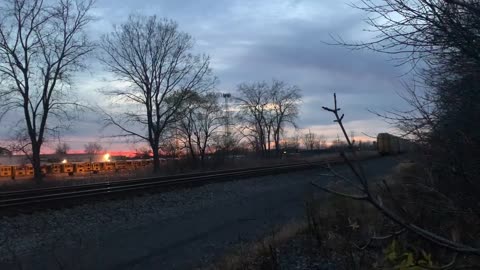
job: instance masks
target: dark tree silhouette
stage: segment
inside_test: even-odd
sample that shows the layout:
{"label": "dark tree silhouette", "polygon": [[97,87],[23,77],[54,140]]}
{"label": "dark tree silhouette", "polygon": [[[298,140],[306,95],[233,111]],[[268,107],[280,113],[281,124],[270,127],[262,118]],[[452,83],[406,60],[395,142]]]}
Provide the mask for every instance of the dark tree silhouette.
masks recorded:
{"label": "dark tree silhouette", "polygon": [[298,87],[289,85],[283,81],[273,80],[271,85],[265,82],[250,83],[243,83],[238,86],[239,97],[236,98],[239,103],[240,109],[238,117],[242,125],[242,132],[245,137],[248,138],[256,150],[266,156],[271,152],[271,145],[273,142],[277,155],[280,155],[281,144],[280,139],[286,125],[289,124],[296,127],[295,121],[298,116],[298,110],[301,99],[300,89]]}
{"label": "dark tree silhouette", "polygon": [[158,19],[154,16],[148,17],[131,15],[126,22],[118,27],[111,33],[103,37],[101,43],[102,53],[101,60],[109,70],[121,81],[128,82],[129,86],[124,88],[104,91],[105,94],[113,98],[117,104],[125,104],[124,108],[117,112],[105,112],[107,124],[112,125],[121,130],[120,137],[133,137],[147,142],[152,150],[154,163],[154,172],[158,171],[160,166],[159,153],[160,140],[168,127],[178,121],[178,115],[182,113],[183,103],[195,93],[206,91],[214,85],[215,79],[211,74],[209,57],[202,55],[195,55],[191,53],[194,43],[192,37],[186,33],[180,31],[176,23],[166,19]]}
{"label": "dark tree silhouette", "polygon": [[42,177],[40,159],[41,150],[48,132],[56,132],[61,126],[72,107],[79,107],[78,103],[71,99],[72,95],[69,91],[72,73],[84,67],[82,63],[83,57],[93,49],[93,45],[87,40],[84,29],[91,20],[89,13],[93,0],[77,1],[8,0],[1,3],[0,13],[0,76],[4,85],[0,89],[0,95],[1,111],[20,112],[22,116],[18,126],[23,127],[17,132],[20,144],[17,150],[27,153],[33,166],[35,179],[40,181]]}
{"label": "dark tree silhouette", "polygon": [[188,150],[192,159],[196,159],[198,154],[203,165],[209,146],[213,142],[213,138],[218,132],[219,128],[223,126],[225,118],[218,101],[218,96],[212,92],[207,94],[198,96],[189,100],[188,106],[185,110],[185,114],[178,123],[178,128],[180,132],[180,138]]}

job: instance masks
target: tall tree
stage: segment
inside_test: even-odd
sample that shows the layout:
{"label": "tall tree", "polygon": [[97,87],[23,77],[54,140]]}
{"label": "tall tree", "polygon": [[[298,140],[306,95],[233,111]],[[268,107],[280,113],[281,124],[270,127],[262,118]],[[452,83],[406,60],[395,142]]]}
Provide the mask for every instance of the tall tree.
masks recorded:
{"label": "tall tree", "polygon": [[286,124],[290,124],[294,127],[297,128],[295,121],[298,117],[299,105],[301,98],[300,89],[296,86],[291,86],[282,81],[272,80],[271,92],[273,115],[272,127],[273,131],[273,135],[276,153],[278,156],[280,153],[280,147],[281,149],[280,141],[282,132]]}
{"label": "tall tree", "polygon": [[240,97],[238,97],[240,104],[240,111],[238,115],[239,118],[242,123],[242,133],[251,143],[256,151],[261,153],[263,156],[267,156],[268,150],[267,139],[268,127],[267,127],[271,119],[268,118],[267,105],[270,103],[269,88],[266,82],[258,82],[256,83],[243,83],[238,86],[238,90]]}
{"label": "tall tree", "polygon": [[1,3],[0,11],[0,75],[4,85],[0,90],[0,96],[1,110],[21,112],[23,124],[19,135],[25,143],[20,149],[27,153],[33,166],[35,179],[40,181],[42,177],[40,159],[41,149],[48,131],[56,131],[56,127],[60,127],[60,120],[67,115],[70,107],[79,105],[71,100],[69,92],[72,73],[84,67],[82,63],[85,55],[93,49],[93,45],[87,40],[84,29],[91,20],[89,13],[93,1],[88,0],[84,1],[58,0],[49,1],[37,0],[8,0]]}
{"label": "tall tree", "polygon": [[178,120],[179,109],[183,108],[182,104],[196,92],[206,91],[214,85],[215,79],[211,73],[209,56],[201,55],[195,55],[191,54],[194,44],[192,37],[186,33],[179,31],[177,23],[166,19],[159,19],[155,16],[137,16],[131,15],[127,21],[102,38],[101,46],[103,53],[100,59],[111,72],[120,80],[129,83],[128,87],[106,91],[105,94],[126,105],[126,109],[116,113],[107,113],[107,123],[120,129],[122,137],[135,137],[148,143],[153,153],[154,172],[159,171],[159,147],[161,138],[167,127]]}
{"label": "tall tree", "polygon": [[258,151],[265,156],[270,152],[272,141],[277,154],[280,154],[281,142],[280,144],[281,135],[286,125],[290,124],[295,127],[295,121],[298,116],[298,107],[301,100],[300,89],[295,86],[291,86],[282,81],[272,80],[272,85],[265,82],[247,83],[243,83],[238,86],[239,97],[237,99],[240,104],[240,111],[239,116],[240,120],[243,124],[243,134],[248,138]]}
{"label": "tall tree", "polygon": [[460,174],[476,175],[480,170],[474,157],[478,157],[480,152],[480,133],[476,127],[480,113],[480,97],[479,93],[480,77],[480,2],[469,0],[386,0],[382,1],[364,0],[356,7],[371,15],[367,20],[373,32],[377,33],[371,41],[351,44],[339,42],[354,49],[365,48],[392,55],[402,63],[412,63],[418,77],[415,82],[408,84],[404,98],[411,108],[404,111],[390,111],[384,114],[379,114],[398,126],[405,136],[410,136],[430,151],[435,164],[441,164],[438,168],[447,168]]}

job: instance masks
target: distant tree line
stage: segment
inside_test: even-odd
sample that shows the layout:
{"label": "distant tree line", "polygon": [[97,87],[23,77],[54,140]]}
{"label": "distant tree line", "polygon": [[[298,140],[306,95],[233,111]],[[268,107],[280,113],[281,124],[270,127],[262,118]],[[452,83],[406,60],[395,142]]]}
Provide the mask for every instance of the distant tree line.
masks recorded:
{"label": "distant tree line", "polygon": [[[0,6],[0,80],[2,86],[0,92],[0,119],[9,113],[21,115],[14,130],[12,151],[22,152],[31,160],[36,180],[42,181],[40,154],[47,139],[57,137],[83,109],[92,110],[79,100],[75,99],[72,76],[86,67],[85,58],[95,49],[100,50],[99,59],[107,70],[120,81],[127,82],[128,86],[101,91],[117,107],[112,110],[97,108],[106,125],[116,127],[118,138],[147,144],[153,157],[154,171],[159,171],[161,152],[186,152],[191,159],[204,161],[207,154],[215,151],[228,152],[247,141],[254,150],[265,156],[273,149],[276,154],[280,153],[282,135],[288,124],[294,126],[300,100],[300,88],[273,79],[271,86],[265,82],[240,84],[237,94],[224,96],[226,102],[236,101],[235,108],[228,110],[221,102],[222,95],[216,90],[217,80],[210,67],[210,58],[206,54],[193,54],[194,40],[190,35],[180,30],[174,21],[153,16],[131,15],[111,32],[102,36],[99,42],[90,41],[86,33],[86,28],[92,21],[91,10],[94,3],[90,0],[67,1],[17,0],[6,0]],[[101,151],[100,145],[93,143],[85,146],[85,153],[94,154]],[[65,154],[71,149],[67,143],[59,143],[55,148],[56,153]]]}

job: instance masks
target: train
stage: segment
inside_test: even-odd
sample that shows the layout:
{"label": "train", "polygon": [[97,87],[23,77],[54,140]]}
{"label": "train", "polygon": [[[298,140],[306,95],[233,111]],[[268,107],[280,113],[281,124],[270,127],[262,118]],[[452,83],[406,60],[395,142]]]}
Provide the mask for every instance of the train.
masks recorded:
{"label": "train", "polygon": [[410,151],[412,147],[412,142],[406,139],[401,138],[388,133],[379,133],[377,136],[377,149],[380,155],[392,155],[404,153]]}
{"label": "train", "polygon": [[[45,175],[66,174],[70,176],[77,174],[93,173],[118,171],[123,170],[132,170],[148,166],[152,164],[152,159],[145,159],[143,160],[128,160],[116,161],[94,162],[78,162],[66,163],[68,162],[46,164],[41,166],[42,173]],[[34,171],[32,165],[0,165],[0,177],[7,177],[14,179],[17,177],[34,176]]]}
{"label": "train", "polygon": [[[53,163],[42,165],[41,170],[44,175],[52,175],[67,174],[71,176],[89,173],[109,172],[125,170],[133,170],[151,165],[153,163],[152,159],[143,159],[141,160],[126,160],[114,161],[92,162],[71,162]],[[395,155],[411,151],[413,143],[408,140],[386,133],[379,133],[377,136],[377,149],[380,155]],[[35,175],[32,165],[0,165],[0,178],[9,178],[14,179],[17,177],[26,177]]]}

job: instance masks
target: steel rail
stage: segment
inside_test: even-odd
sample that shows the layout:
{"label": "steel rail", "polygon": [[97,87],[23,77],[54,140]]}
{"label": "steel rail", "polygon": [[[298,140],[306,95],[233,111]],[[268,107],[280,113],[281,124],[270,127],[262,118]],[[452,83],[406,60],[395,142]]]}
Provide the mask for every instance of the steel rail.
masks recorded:
{"label": "steel rail", "polygon": [[[269,168],[271,169],[292,165],[311,164],[307,162],[299,162],[291,164],[282,164],[267,166],[263,166],[243,168],[239,169],[217,170],[182,174],[178,174],[166,176],[160,176],[143,178],[139,178],[111,181],[106,181],[95,183],[84,184],[68,186],[53,187],[45,188],[29,189],[14,191],[0,192],[0,200],[17,197],[26,196],[31,194],[33,195],[53,193],[64,191],[69,191],[82,190],[120,185],[127,185],[133,183],[153,181],[155,182],[168,180],[179,179],[189,177],[212,175],[233,172],[238,172]],[[320,162],[331,162],[332,160],[322,161]]]}
{"label": "steel rail", "polygon": [[215,181],[226,180],[281,173],[297,170],[309,169],[329,163],[333,163],[342,162],[339,158],[314,162],[305,162],[258,167],[205,172],[199,173],[182,174],[169,176],[124,180],[72,186],[47,188],[7,192],[0,192],[0,209],[4,209],[38,204],[42,203],[61,202],[71,200],[107,195],[118,194],[162,187],[172,187],[190,184],[201,184]]}

